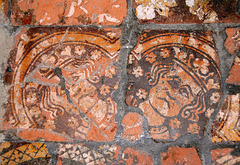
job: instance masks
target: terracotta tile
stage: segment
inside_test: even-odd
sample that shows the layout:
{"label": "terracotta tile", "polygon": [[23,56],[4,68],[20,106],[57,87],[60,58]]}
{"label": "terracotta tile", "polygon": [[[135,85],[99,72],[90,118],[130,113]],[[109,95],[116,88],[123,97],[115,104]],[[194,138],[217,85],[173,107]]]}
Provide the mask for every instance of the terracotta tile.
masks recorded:
{"label": "terracotta tile", "polygon": [[143,122],[143,118],[140,114],[134,113],[127,113],[129,114],[125,115],[123,120],[122,121],[122,125],[124,130],[122,134],[122,137],[128,140],[133,141],[138,140],[140,139],[142,134],[143,134],[143,130],[142,126]]}
{"label": "terracotta tile", "polygon": [[240,141],[240,120],[239,122],[240,111],[239,106],[240,108],[240,94],[236,94],[238,95],[233,95],[229,96],[226,98],[224,103],[214,123],[212,131],[212,140],[213,142],[232,141]]}
{"label": "terracotta tile", "polygon": [[20,1],[16,0],[13,0],[12,21],[13,25],[71,25],[88,24],[111,25],[117,25],[121,23],[126,15],[127,11],[126,1],[124,0],[114,1],[116,0],[106,0],[102,1],[94,0],[89,1],[85,0],[70,1],[60,0],[54,0],[46,1],[36,0],[30,1],[24,0]]}
{"label": "terracotta tile", "polygon": [[119,164],[128,164],[145,165],[151,165],[153,164],[153,160],[151,155],[139,150],[128,147],[129,148],[126,148],[123,152],[122,157],[119,162]]}
{"label": "terracotta tile", "polygon": [[228,23],[233,22],[239,23],[240,19],[236,12],[236,6],[237,0],[225,0],[221,1],[215,0],[212,1],[208,0],[204,1],[182,0],[157,0],[159,1],[151,0],[133,0],[135,12],[138,19],[141,23],[146,23],[150,22],[157,23],[174,23],[172,24],[179,23],[209,23],[224,22]]}
{"label": "terracotta tile", "polygon": [[121,149],[121,147],[117,145],[101,145],[98,147],[93,147],[89,145],[79,144],[60,144],[59,146],[58,155],[59,153],[58,165],[65,164],[78,164],[82,163],[90,165],[95,164],[103,165],[106,164],[139,164],[148,165],[153,164],[153,162],[152,157],[148,154],[142,151],[136,150],[138,149],[128,148],[124,149],[122,156],[123,157],[119,157],[119,153]]}
{"label": "terracotta tile", "polygon": [[223,149],[219,149],[213,150],[211,151],[212,157],[214,164],[219,165],[225,164],[230,165],[236,165],[240,163],[240,158],[239,151],[237,155],[232,154],[234,153],[234,149],[230,148],[225,148]]}
{"label": "terracotta tile", "polygon": [[102,141],[112,141],[116,132],[117,124],[114,119],[116,111],[116,105],[111,96],[112,92],[118,88],[119,74],[118,68],[112,64],[118,60],[120,45],[120,41],[119,37],[120,33],[119,29],[107,29],[103,30],[74,28],[33,28],[22,34],[16,47],[11,54],[5,74],[5,83],[9,84],[10,90],[9,91],[10,95],[9,102],[6,106],[7,110],[3,125],[5,129],[12,129],[16,128],[20,130],[18,135],[25,139],[38,140],[43,139],[53,141],[64,141],[72,139]]}
{"label": "terracotta tile", "polygon": [[38,164],[42,163],[44,164],[48,164],[50,161],[51,156],[49,155],[45,144],[41,143],[23,143],[11,142],[13,143],[7,142],[5,142],[0,144],[0,160],[2,164],[34,164],[38,163]]}
{"label": "terracotta tile", "polygon": [[240,46],[240,27],[236,28],[228,28],[225,30],[227,34],[227,38],[224,45],[225,45],[225,47],[229,52],[230,54],[234,54],[235,52],[239,50]]}
{"label": "terracotta tile", "polygon": [[240,85],[240,79],[239,75],[240,67],[240,55],[237,55],[234,60],[234,63],[229,73],[229,75],[225,82],[230,84],[239,85]]}
{"label": "terracotta tile", "polygon": [[167,153],[161,153],[161,164],[166,165],[178,165],[182,164],[187,165],[200,165],[202,164],[200,159],[195,148],[186,148],[173,147],[169,148]]}
{"label": "terracotta tile", "polygon": [[7,19],[8,9],[9,4],[8,0],[0,0],[0,23],[7,23]]}
{"label": "terracotta tile", "polygon": [[203,135],[204,128],[211,114],[216,108],[221,96],[221,82],[218,64],[218,59],[210,33],[179,31],[147,31],[141,34],[137,45],[129,55],[128,68],[128,78],[129,78],[126,102],[128,105],[140,108],[147,119],[149,124],[149,132],[152,138],[156,140],[167,141],[175,141],[180,135],[189,134],[194,134]]}
{"label": "terracotta tile", "polygon": [[115,145],[105,145],[93,148],[90,146],[85,145],[81,144],[60,144],[59,146],[58,155],[59,153],[58,165],[63,164],[85,164],[90,165],[97,164],[101,165],[106,164],[113,164],[116,162],[120,148],[119,146]]}

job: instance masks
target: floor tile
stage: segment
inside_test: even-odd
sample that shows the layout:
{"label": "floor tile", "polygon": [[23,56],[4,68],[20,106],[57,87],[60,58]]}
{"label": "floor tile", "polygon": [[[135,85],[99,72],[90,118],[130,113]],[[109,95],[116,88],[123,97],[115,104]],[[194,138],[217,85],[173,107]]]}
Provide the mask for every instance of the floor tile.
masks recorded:
{"label": "floor tile", "polygon": [[117,1],[113,0],[106,0],[102,1],[94,0],[89,1],[87,0],[78,0],[74,1],[64,0],[47,0],[49,1],[34,0],[30,1],[26,0],[17,1],[19,0],[13,0],[12,15],[12,24],[15,25],[72,25],[87,24],[110,25],[119,25],[123,20],[126,15],[127,11],[126,0],[120,0]]}
{"label": "floor tile", "polygon": [[238,95],[229,95],[225,100],[219,113],[218,114],[213,126],[212,133],[212,141],[214,142],[233,141],[240,141],[240,98],[240,94],[236,94]]}
{"label": "floor tile", "polygon": [[239,151],[235,150],[237,151],[235,153],[234,149],[230,148],[222,148],[224,149],[219,149],[213,150],[211,151],[212,157],[214,164],[219,165],[225,164],[228,165],[236,165],[240,163],[240,158]]}
{"label": "floor tile", "polygon": [[204,0],[206,1],[198,0],[158,0],[159,1],[153,0],[133,0],[133,7],[135,11],[136,15],[138,19],[141,23],[169,23],[173,24],[180,23],[212,23],[223,22],[230,23],[236,22],[237,24],[240,20],[240,16],[236,13],[237,4],[237,0],[221,0],[221,3],[217,0]]}
{"label": "floor tile", "polygon": [[194,134],[202,136],[208,119],[216,108],[221,98],[221,78],[218,63],[218,59],[210,33],[179,31],[154,31],[147,30],[142,33],[136,46],[129,55],[128,68],[128,88],[126,102],[128,105],[140,108],[147,119],[149,126],[148,131],[153,139],[163,141],[175,141],[180,135],[189,134]]}
{"label": "floor tile", "polygon": [[170,148],[169,148],[167,153],[161,153],[161,164],[166,165],[177,165],[181,164],[192,165],[200,165],[202,164],[200,159],[195,148],[184,148],[176,147],[172,147]]}
{"label": "floor tile", "polygon": [[38,163],[45,164],[49,164],[50,162],[51,157],[48,153],[46,146],[44,143],[25,143],[9,142],[5,142],[0,144],[0,159],[2,164],[40,164]]}
{"label": "floor tile", "polygon": [[118,88],[119,76],[118,68],[112,64],[119,59],[118,58],[120,48],[119,29],[107,29],[103,30],[74,28],[34,28],[28,30],[20,36],[19,43],[13,51],[5,71],[5,82],[10,88],[10,97],[3,125],[5,129],[19,129],[19,136],[27,139],[36,140],[44,139],[52,141],[53,137],[57,137],[58,141],[63,141],[71,139],[101,141],[112,141],[116,131],[117,125],[114,119],[116,111],[116,104],[111,95]]}
{"label": "floor tile", "polygon": [[240,27],[236,28],[228,28],[225,30],[227,35],[227,38],[224,45],[225,45],[225,47],[231,55],[232,54],[233,54],[239,50],[240,46]]}

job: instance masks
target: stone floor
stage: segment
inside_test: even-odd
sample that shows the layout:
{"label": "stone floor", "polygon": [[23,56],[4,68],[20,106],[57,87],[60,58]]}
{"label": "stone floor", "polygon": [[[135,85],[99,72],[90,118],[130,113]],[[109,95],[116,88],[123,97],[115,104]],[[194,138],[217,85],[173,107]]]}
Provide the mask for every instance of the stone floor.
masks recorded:
{"label": "stone floor", "polygon": [[0,42],[2,52],[0,58],[1,65],[0,98],[1,109],[0,114],[0,158],[1,164],[33,164],[70,165],[75,164],[98,165],[112,164],[141,165],[201,165],[235,165],[240,164],[240,14],[240,0],[74,0],[1,0],[0,5]]}

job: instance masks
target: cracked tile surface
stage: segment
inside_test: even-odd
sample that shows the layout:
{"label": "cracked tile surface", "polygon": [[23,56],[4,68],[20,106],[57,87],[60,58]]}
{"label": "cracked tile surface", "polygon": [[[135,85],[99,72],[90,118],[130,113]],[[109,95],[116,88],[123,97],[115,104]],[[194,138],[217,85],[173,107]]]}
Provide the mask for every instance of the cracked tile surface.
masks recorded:
{"label": "cracked tile surface", "polygon": [[32,28],[22,35],[15,52],[9,60],[9,70],[5,75],[6,83],[9,83],[9,89],[10,97],[4,125],[4,129],[12,129],[16,128],[20,129],[19,136],[33,140],[35,139],[56,140],[62,141],[74,139],[83,140],[106,141],[113,140],[116,130],[116,125],[114,118],[116,111],[116,104],[110,95],[118,88],[119,74],[118,68],[112,64],[118,60],[120,45],[118,37],[120,33],[119,29],[109,29],[105,31],[93,29],[69,28]]}

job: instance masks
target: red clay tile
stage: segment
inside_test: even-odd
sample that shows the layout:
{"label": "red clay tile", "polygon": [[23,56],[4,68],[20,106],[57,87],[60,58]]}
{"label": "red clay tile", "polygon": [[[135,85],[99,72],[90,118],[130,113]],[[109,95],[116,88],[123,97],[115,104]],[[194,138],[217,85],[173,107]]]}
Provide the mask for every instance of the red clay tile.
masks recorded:
{"label": "red clay tile", "polygon": [[0,3],[0,22],[2,23],[6,23],[7,21],[8,8],[9,4],[8,0],[1,0]]}
{"label": "red clay tile", "polygon": [[115,145],[109,146],[111,145],[103,145],[93,149],[89,146],[81,144],[60,144],[59,146],[58,155],[59,153],[58,165],[65,164],[87,164],[91,165],[96,164],[102,165],[107,164],[113,164],[116,162],[120,148],[119,146]]}
{"label": "red clay tile", "polygon": [[138,140],[140,139],[143,132],[142,124],[143,122],[143,118],[140,114],[134,113],[127,113],[129,114],[125,115],[123,120],[122,121],[122,125],[124,130],[122,134],[122,137],[128,140],[133,141]]}
{"label": "red clay tile", "polygon": [[120,163],[126,164],[131,165],[129,164],[144,165],[151,165],[153,164],[153,160],[151,155],[139,150],[128,147],[129,148],[125,148],[124,152],[123,150],[122,158],[120,159]]}
{"label": "red clay tile", "polygon": [[112,141],[116,131],[117,125],[114,119],[116,111],[116,105],[111,96],[112,92],[118,88],[119,74],[118,68],[112,65],[118,58],[120,46],[119,29],[107,29],[103,30],[74,28],[33,28],[22,34],[16,49],[12,51],[5,74],[5,83],[10,85],[10,96],[4,123],[4,129],[20,129],[19,135],[25,139],[38,140],[43,139],[48,140],[63,141],[71,139],[102,141]]}
{"label": "red clay tile", "polygon": [[229,52],[230,54],[234,54],[235,52],[239,50],[240,46],[240,27],[236,28],[228,28],[225,30],[227,34],[227,38],[224,45],[225,45],[225,47]]}
{"label": "red clay tile", "polygon": [[23,143],[15,142],[5,142],[0,144],[0,160],[1,164],[34,164],[38,163],[37,164],[43,163],[41,164],[49,164],[51,156],[49,155],[45,144],[41,143],[31,143],[21,142]]}
{"label": "red clay tile", "polygon": [[141,23],[146,23],[150,22],[157,23],[174,23],[172,24],[179,23],[212,23],[221,22],[230,23],[234,22],[239,23],[240,19],[236,12],[236,6],[237,0],[224,0],[220,2],[217,0],[210,1],[210,0],[201,1],[187,0],[133,0],[135,12],[138,19]]}
{"label": "red clay tile", "polygon": [[240,78],[239,74],[240,68],[240,55],[237,55],[235,58],[234,63],[229,73],[229,75],[225,82],[230,84],[239,85],[240,85]]}
{"label": "red clay tile", "polygon": [[122,156],[123,157],[119,157],[119,153],[121,149],[121,147],[116,145],[102,145],[98,147],[94,147],[94,149],[90,146],[89,146],[82,144],[60,144],[59,146],[58,155],[59,153],[58,165],[65,164],[89,164],[87,165],[97,164],[101,165],[108,164],[135,164],[148,165],[153,164],[153,162],[152,157],[148,154],[142,151],[136,150],[138,149],[128,148],[124,149]]}
{"label": "red clay tile", "polygon": [[129,80],[128,85],[127,97],[126,101],[128,105],[140,108],[147,119],[149,124],[149,132],[152,138],[156,140],[166,141],[174,141],[180,136],[188,133],[193,134],[203,135],[204,128],[211,114],[216,108],[221,96],[221,82],[218,64],[218,59],[210,33],[179,31],[146,31],[141,34],[137,45],[129,55],[128,70],[128,76]]}
{"label": "red clay tile", "polygon": [[200,159],[195,148],[186,148],[173,147],[169,148],[167,153],[161,153],[161,164],[166,165],[183,165],[181,164],[188,165],[200,165],[202,164]]}
{"label": "red clay tile", "polygon": [[212,140],[213,142],[232,141],[240,141],[240,123],[239,119],[240,113],[240,94],[235,95],[227,96],[223,105],[214,123],[212,131]]}
{"label": "red clay tile", "polygon": [[90,1],[86,0],[78,0],[74,1],[64,0],[47,0],[49,1],[34,0],[30,1],[26,0],[17,1],[19,0],[13,0],[12,21],[13,25],[71,25],[88,24],[111,25],[117,25],[121,23],[126,15],[127,10],[126,1],[122,0],[114,1],[116,0],[103,0],[105,1],[93,0]]}
{"label": "red clay tile", "polygon": [[234,149],[230,148],[223,148],[225,149],[220,149],[212,150],[211,152],[213,161],[215,165],[224,165],[222,164],[231,165],[236,165],[240,163],[240,156],[236,156],[235,154],[235,156],[230,153],[232,153]]}

